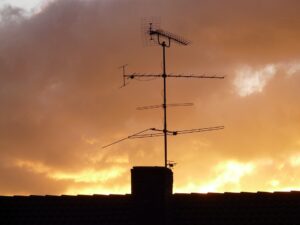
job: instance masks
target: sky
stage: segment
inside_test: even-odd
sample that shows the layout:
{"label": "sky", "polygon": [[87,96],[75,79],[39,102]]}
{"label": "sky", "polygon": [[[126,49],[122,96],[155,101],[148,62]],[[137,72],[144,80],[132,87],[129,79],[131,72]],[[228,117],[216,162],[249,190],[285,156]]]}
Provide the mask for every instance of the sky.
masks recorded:
{"label": "sky", "polygon": [[177,163],[174,169],[174,192],[234,192],[281,191],[300,190],[300,109],[299,105],[300,89],[300,47],[299,40],[300,2],[295,0],[220,0],[103,0],[0,1],[0,195],[91,194],[130,193],[130,169],[134,166],[163,166],[163,138],[127,140],[104,150],[102,146],[150,127],[163,128],[163,113],[161,109],[135,110],[140,106],[162,104],[162,79],[141,82],[133,80],[124,88],[119,88],[122,84],[122,72],[118,67],[126,63],[128,73],[162,73],[162,49],[145,38],[145,21],[159,21],[161,28],[184,37],[192,42],[187,46],[172,45],[167,51],[167,73],[210,75],[226,75],[225,80],[212,80],[168,79],[167,94],[169,103],[193,102],[193,106],[168,108],[168,125],[170,130],[180,130],[225,125],[225,130],[169,137],[169,159]]}
{"label": "sky", "polygon": [[29,14],[32,14],[40,10],[40,8],[48,2],[51,2],[48,0],[0,0],[0,6],[1,8],[9,6],[14,7],[20,8]]}
{"label": "sky", "polygon": [[39,0],[24,0],[20,1],[16,0],[1,0],[0,3],[1,7],[5,6],[6,5],[10,5],[14,7],[20,7],[26,10],[30,10],[35,8],[43,1]]}

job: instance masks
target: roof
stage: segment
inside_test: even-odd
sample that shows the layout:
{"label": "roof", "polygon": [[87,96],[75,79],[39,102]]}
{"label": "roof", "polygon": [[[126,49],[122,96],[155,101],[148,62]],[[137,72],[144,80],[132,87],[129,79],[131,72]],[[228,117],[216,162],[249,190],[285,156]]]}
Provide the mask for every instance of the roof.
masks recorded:
{"label": "roof", "polygon": [[187,195],[183,194],[177,195],[175,194],[172,200],[173,205],[171,215],[171,221],[176,221],[175,224],[234,224],[244,225],[251,224],[281,224],[285,225],[300,224],[300,192],[277,192],[273,193],[261,192],[256,193],[225,193],[221,194],[217,193],[201,194],[193,194]]}
{"label": "roof", "polygon": [[63,225],[86,224],[116,224],[120,225],[125,224],[190,224],[194,225],[199,224],[208,224],[212,225],[229,224],[249,225],[252,224],[276,224],[291,225],[300,224],[300,192],[293,191],[291,192],[278,192],[270,193],[266,192],[248,193],[244,192],[238,193],[215,193],[201,194],[197,193],[185,194],[174,194],[165,202],[159,202],[155,200],[136,200],[130,195],[87,195],[69,196],[65,195],[59,196],[22,196],[0,197],[0,224],[41,225],[48,224],[54,225],[59,224]]}

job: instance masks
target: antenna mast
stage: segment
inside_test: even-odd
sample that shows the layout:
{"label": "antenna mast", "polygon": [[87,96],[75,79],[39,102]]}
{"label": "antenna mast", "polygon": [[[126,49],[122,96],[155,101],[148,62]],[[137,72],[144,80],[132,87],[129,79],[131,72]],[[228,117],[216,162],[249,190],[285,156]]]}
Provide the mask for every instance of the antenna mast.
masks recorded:
{"label": "antenna mast", "polygon": [[[150,77],[154,78],[163,77],[163,104],[161,105],[163,109],[164,119],[163,129],[152,128],[139,132],[105,146],[102,147],[104,148],[120,142],[127,139],[140,138],[153,137],[164,136],[164,166],[166,167],[170,166],[170,167],[174,166],[174,162],[168,163],[168,141],[167,136],[170,135],[188,134],[189,133],[210,131],[224,129],[224,127],[222,126],[213,127],[196,129],[176,131],[169,131],[167,128],[167,106],[180,106],[178,105],[186,106],[191,105],[191,103],[175,104],[167,104],[167,78],[184,78],[217,79],[224,79],[224,76],[215,76],[197,75],[167,74],[166,69],[166,48],[171,47],[171,43],[174,42],[177,44],[187,46],[190,42],[179,36],[163,30],[161,29],[155,29],[152,27],[152,23],[149,23],[149,29],[147,32],[150,37],[150,40],[155,42],[162,47],[163,69],[162,74],[142,74],[138,73],[126,74],[125,69],[127,65],[122,66],[123,72],[123,87],[127,85],[126,79],[130,79]],[[154,106],[149,106],[136,108],[139,109],[145,109],[158,108],[159,104]],[[150,130],[153,133],[144,133]]]}

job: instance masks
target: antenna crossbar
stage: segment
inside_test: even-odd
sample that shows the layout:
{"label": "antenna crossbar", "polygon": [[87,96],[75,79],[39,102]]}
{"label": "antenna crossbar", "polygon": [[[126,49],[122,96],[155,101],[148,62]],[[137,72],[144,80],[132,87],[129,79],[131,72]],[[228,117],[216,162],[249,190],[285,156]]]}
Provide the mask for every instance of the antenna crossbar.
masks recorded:
{"label": "antenna crossbar", "polygon": [[152,130],[155,128],[149,128],[144,130],[143,130],[139,132],[133,134],[126,137],[113,142],[107,145],[103,146],[102,147],[102,148],[106,148],[113,145],[128,139],[133,138],[136,136],[137,136],[150,130]]}
{"label": "antenna crossbar", "polygon": [[137,77],[162,77],[162,74],[140,74],[132,73],[134,74],[128,74],[124,75],[123,74],[124,78],[130,79],[133,79]]}
{"label": "antenna crossbar", "polygon": [[[165,106],[162,104],[158,105],[147,106],[139,107],[135,108],[138,110],[153,109],[159,108],[163,108]],[[171,104],[167,104],[166,107],[170,107],[185,106],[192,106],[195,104],[191,103],[175,103]]]}
{"label": "antenna crossbar", "polygon": [[[189,75],[171,74],[167,74],[166,77],[179,78],[199,78],[206,79],[204,78],[213,79],[224,79],[225,77],[226,76],[209,75]],[[161,74],[144,74],[132,73],[134,74],[128,74],[124,75],[123,74],[124,78],[130,79],[133,79],[139,77],[163,77],[163,75]]]}
{"label": "antenna crossbar", "polygon": [[[128,83],[127,81],[127,84],[125,80],[131,79],[146,78],[160,78],[166,79],[167,77],[172,78],[189,78],[194,79],[192,78],[201,79],[224,79],[225,77],[226,76],[210,75],[196,75],[192,74],[188,75],[182,74],[164,74],[166,73],[160,74],[152,74],[140,73],[136,73],[126,74],[126,70],[127,64],[123,65],[124,66],[118,67],[123,69],[123,85],[120,87],[125,87]],[[142,81],[148,81],[153,80],[151,79],[149,80],[139,80]]]}
{"label": "antenna crossbar", "polygon": [[191,42],[187,40],[180,36],[167,31],[161,30],[163,29],[159,29],[153,30],[151,26],[150,24],[149,36],[156,35],[157,35],[159,43],[160,44],[159,38],[160,36],[168,39],[170,44],[170,40],[174,41],[179,44],[183,45],[187,45]]}
{"label": "antenna crossbar", "polygon": [[179,75],[173,74],[169,74],[171,75],[166,75],[167,77],[178,78],[193,78],[208,79],[223,79],[226,77],[224,76],[219,76],[215,75],[211,76],[207,75],[183,75],[177,74]]}
{"label": "antenna crossbar", "polygon": [[190,133],[203,132],[212,131],[224,129],[224,126],[216,126],[216,127],[200,128],[196,129],[184,130],[175,131],[171,131],[172,133],[172,135],[189,134]]}
{"label": "antenna crossbar", "polygon": [[224,129],[224,126],[220,126],[185,130],[171,131],[167,129],[167,106],[189,106],[193,103],[173,104],[167,104],[167,78],[184,78],[207,79],[224,79],[226,76],[210,75],[197,75],[191,74],[187,75],[183,74],[168,74],[166,71],[166,48],[170,47],[172,42],[182,45],[187,45],[191,42],[179,36],[161,29],[153,29],[151,22],[148,32],[151,41],[152,39],[162,47],[162,73],[160,74],[133,73],[129,74],[125,72],[127,64],[122,66],[123,72],[123,83],[122,87],[126,86],[130,82],[127,80],[134,79],[144,81],[149,81],[153,79],[138,79],[141,78],[162,78],[163,82],[163,104],[150,106],[138,107],[138,110],[159,108],[162,107],[163,111],[164,120],[163,129],[150,128],[126,137],[112,143],[102,147],[105,148],[118,143],[127,139],[146,138],[153,137],[157,137],[164,136],[164,162],[165,168],[173,164],[168,164],[168,151],[167,136],[173,136],[177,135],[211,131]]}
{"label": "antenna crossbar", "polygon": [[133,137],[131,137],[131,139],[142,138],[158,137],[164,136],[164,133],[149,133],[151,134],[137,135]]}
{"label": "antenna crossbar", "polygon": [[[172,136],[180,135],[185,134],[195,133],[202,132],[214,131],[224,129],[224,126],[218,126],[214,127],[201,128],[185,130],[172,131],[168,130],[166,131],[167,135]],[[141,138],[157,137],[164,136],[164,131],[160,129],[152,128],[151,130],[159,132],[162,132],[160,133],[156,133],[142,134],[134,135],[130,136],[130,139]]]}
{"label": "antenna crossbar", "polygon": [[[102,147],[102,148],[106,148],[113,145],[123,141],[127,139],[149,138],[154,137],[159,137],[164,136],[164,130],[155,128],[149,128],[142,131],[135,133],[124,138],[120,139]],[[201,128],[185,130],[171,131],[168,130],[166,131],[167,135],[171,136],[175,136],[177,135],[193,133],[200,132],[205,132],[219,130],[224,129],[224,126],[217,126],[215,127]],[[157,133],[144,133],[148,131],[154,131]]]}

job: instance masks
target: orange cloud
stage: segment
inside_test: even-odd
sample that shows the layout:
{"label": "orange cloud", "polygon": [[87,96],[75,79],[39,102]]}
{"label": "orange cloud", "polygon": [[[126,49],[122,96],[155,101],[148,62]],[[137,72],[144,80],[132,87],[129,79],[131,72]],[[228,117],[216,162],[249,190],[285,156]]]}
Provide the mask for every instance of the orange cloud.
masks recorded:
{"label": "orange cloud", "polygon": [[128,87],[120,89],[122,74],[118,67],[126,63],[131,64],[127,72],[161,72],[161,48],[154,46],[145,48],[141,42],[140,27],[141,18],[147,16],[162,16],[162,27],[192,40],[192,45],[185,47],[173,46],[167,50],[167,73],[227,75],[225,81],[168,79],[168,99],[169,103],[184,102],[194,102],[194,107],[168,108],[168,122],[170,130],[188,129],[221,125],[226,127],[222,131],[173,137],[169,139],[169,158],[178,163],[174,170],[175,178],[175,191],[232,191],[285,190],[300,188],[298,168],[300,110],[298,101],[300,97],[299,54],[300,50],[298,25],[300,2],[295,0],[287,2],[282,0],[246,1],[230,0],[225,2],[218,0],[184,1],[174,0],[160,1],[156,0],[104,1],[59,0],[51,2],[37,14],[27,17],[17,8],[1,9],[0,40],[0,194],[43,194],[128,192],[130,181],[129,171],[132,166],[147,165],[163,165],[162,138],[129,140],[104,150],[101,146],[136,132],[152,127],[162,128],[162,113],[161,109],[136,111],[136,107],[162,103],[162,82],[158,79],[147,82],[131,81]]}

